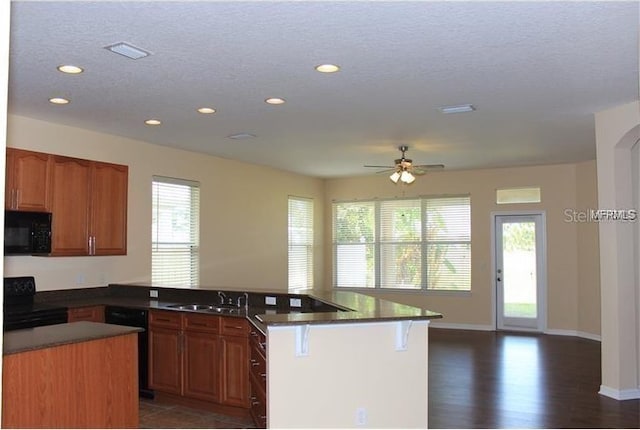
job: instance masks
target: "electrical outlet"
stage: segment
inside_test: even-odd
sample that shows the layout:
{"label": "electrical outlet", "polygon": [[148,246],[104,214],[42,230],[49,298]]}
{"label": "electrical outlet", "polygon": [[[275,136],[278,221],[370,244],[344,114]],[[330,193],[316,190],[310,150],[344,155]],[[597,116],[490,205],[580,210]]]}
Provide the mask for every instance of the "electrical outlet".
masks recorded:
{"label": "electrical outlet", "polygon": [[276,297],[270,296],[266,296],[265,299],[265,304],[268,305],[276,305]]}
{"label": "electrical outlet", "polygon": [[151,298],[158,298],[158,290],[150,290],[149,293]]}
{"label": "electrical outlet", "polygon": [[367,425],[367,412],[366,408],[362,407],[360,407],[356,409],[356,426],[362,427]]}
{"label": "electrical outlet", "polygon": [[290,298],[290,307],[296,307],[298,308],[302,306],[301,303],[301,299],[299,298]]}

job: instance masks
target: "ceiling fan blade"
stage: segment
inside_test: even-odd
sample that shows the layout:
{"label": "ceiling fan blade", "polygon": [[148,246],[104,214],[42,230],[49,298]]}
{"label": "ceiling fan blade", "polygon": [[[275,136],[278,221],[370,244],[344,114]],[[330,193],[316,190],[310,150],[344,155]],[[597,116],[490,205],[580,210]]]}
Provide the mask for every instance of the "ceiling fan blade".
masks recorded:
{"label": "ceiling fan blade", "polygon": [[373,165],[365,165],[362,167],[375,168],[382,168],[391,169],[395,169],[395,166],[391,166]]}
{"label": "ceiling fan blade", "polygon": [[436,165],[423,165],[413,166],[411,170],[410,170],[412,174],[420,176],[426,174],[428,171],[433,170],[440,170],[444,168],[444,165],[440,164]]}
{"label": "ceiling fan blade", "polygon": [[388,173],[390,173],[396,171],[396,169],[394,168],[387,168],[387,169],[374,172],[377,174]]}
{"label": "ceiling fan blade", "polygon": [[415,168],[426,169],[430,170],[439,169],[443,169],[445,166],[442,164],[428,164],[424,165],[416,165],[412,167]]}

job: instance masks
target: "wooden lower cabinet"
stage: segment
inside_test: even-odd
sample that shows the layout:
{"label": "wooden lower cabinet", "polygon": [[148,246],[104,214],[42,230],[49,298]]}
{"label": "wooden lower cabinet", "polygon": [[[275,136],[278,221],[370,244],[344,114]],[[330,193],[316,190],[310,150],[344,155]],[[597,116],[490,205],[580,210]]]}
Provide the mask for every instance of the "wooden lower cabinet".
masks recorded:
{"label": "wooden lower cabinet", "polygon": [[182,338],[180,330],[161,327],[150,326],[149,335],[149,384],[150,388],[173,394],[182,394],[182,355],[181,348]]}
{"label": "wooden lower cabinet", "polygon": [[249,347],[247,338],[238,336],[221,336],[220,340],[221,358],[220,362],[221,382],[221,395],[220,402],[227,405],[249,408]]}
{"label": "wooden lower cabinet", "polygon": [[69,308],[68,313],[68,322],[84,321],[103,322],[105,321],[104,312],[104,306],[87,306],[89,307]]}
{"label": "wooden lower cabinet", "polygon": [[220,352],[218,337],[207,332],[189,331],[184,332],[184,351],[183,355],[184,361],[184,396],[214,402],[218,402],[219,398],[219,373],[216,366]]}
{"label": "wooden lower cabinet", "polygon": [[150,388],[163,393],[177,395],[185,399],[192,399],[247,411],[250,407],[249,354],[248,325],[245,319],[185,312],[159,311],[151,311],[149,326],[149,373]]}

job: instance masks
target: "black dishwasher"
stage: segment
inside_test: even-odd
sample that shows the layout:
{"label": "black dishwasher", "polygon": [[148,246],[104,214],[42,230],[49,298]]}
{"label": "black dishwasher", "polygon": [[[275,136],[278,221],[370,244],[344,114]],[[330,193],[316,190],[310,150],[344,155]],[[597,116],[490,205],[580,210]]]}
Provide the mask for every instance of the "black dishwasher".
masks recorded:
{"label": "black dishwasher", "polygon": [[154,392],[148,388],[148,310],[135,309],[117,306],[105,306],[105,322],[109,324],[137,327],[143,328],[145,331],[138,333],[138,355],[139,393],[140,397],[150,398],[154,398]]}

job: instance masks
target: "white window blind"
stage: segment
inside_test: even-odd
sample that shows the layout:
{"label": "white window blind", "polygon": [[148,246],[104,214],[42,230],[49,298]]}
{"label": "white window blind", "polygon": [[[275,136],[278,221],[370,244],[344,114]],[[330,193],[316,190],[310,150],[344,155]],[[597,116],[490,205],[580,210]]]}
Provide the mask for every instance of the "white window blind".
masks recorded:
{"label": "white window blind", "polygon": [[290,196],[288,200],[288,277],[289,289],[293,290],[313,287],[313,200],[311,199]]}
{"label": "white window blind", "polygon": [[199,183],[186,180],[154,176],[152,190],[152,280],[153,284],[184,288],[199,285]]}
{"label": "white window blind", "polygon": [[466,196],[454,197],[381,200],[374,201],[334,203],[333,208],[334,278],[334,287],[448,290],[470,290],[471,265],[470,258],[471,245],[470,226],[470,198]]}
{"label": "white window blind", "polygon": [[374,202],[352,202],[352,203],[333,204],[333,213],[334,273],[335,279],[333,284],[345,287],[375,287],[375,272],[374,267],[375,213]]}

